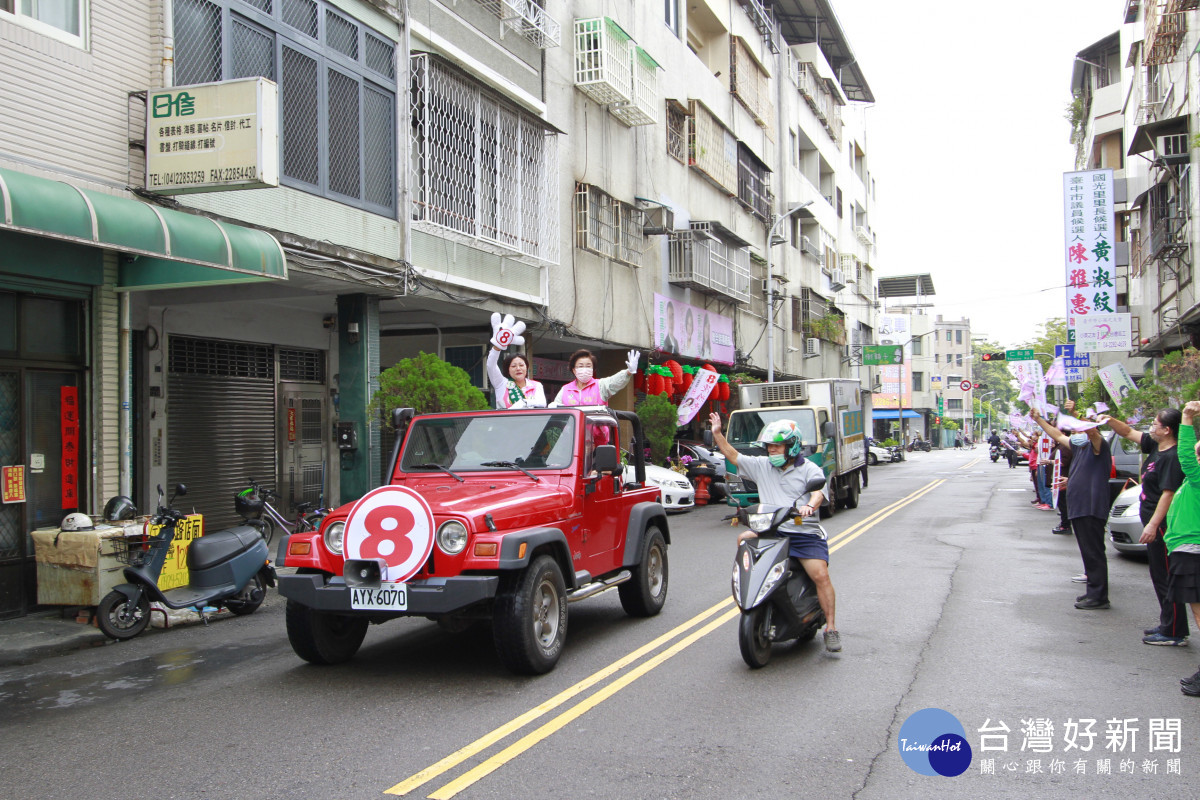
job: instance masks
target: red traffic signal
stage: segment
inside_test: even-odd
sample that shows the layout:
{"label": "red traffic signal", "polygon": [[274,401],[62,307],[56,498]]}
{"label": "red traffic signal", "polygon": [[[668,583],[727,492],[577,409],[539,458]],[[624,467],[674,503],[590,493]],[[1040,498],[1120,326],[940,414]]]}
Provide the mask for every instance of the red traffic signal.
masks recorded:
{"label": "red traffic signal", "polygon": [[1006,352],[993,352],[991,353],[983,353],[981,359],[986,362],[991,361],[1002,361],[1006,360]]}
{"label": "red traffic signal", "polygon": [[974,383],[973,386],[974,389],[978,389],[982,388],[983,384],[979,383]]}

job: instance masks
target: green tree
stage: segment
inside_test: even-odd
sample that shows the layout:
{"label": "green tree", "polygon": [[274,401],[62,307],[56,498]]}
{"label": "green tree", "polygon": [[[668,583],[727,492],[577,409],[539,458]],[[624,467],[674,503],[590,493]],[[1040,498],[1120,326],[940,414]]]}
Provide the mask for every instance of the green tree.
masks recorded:
{"label": "green tree", "polygon": [[651,463],[660,464],[667,458],[677,429],[678,411],[677,406],[669,401],[665,395],[655,395],[651,394],[641,403],[636,406],[635,410],[641,420],[643,431],[651,452]]}
{"label": "green tree", "polygon": [[483,392],[471,384],[469,375],[462,369],[446,362],[435,355],[422,352],[414,358],[403,359],[379,375],[380,388],[373,395],[369,408],[374,413],[380,413],[387,417],[393,408],[410,407],[418,413],[450,412],[488,409],[488,402]]}
{"label": "green tree", "polygon": [[1012,383],[1012,377],[1005,361],[982,361],[982,353],[1001,352],[1006,348],[995,342],[975,342],[973,346],[973,357],[974,363],[972,373],[976,382],[982,384],[982,388],[976,391],[979,399],[990,392],[996,392],[986,401],[996,410],[996,414],[1007,414],[1013,405],[1018,392]]}
{"label": "green tree", "polygon": [[1158,366],[1157,375],[1145,375],[1139,383],[1138,389],[1130,393],[1119,406],[1120,413],[1128,419],[1140,418],[1143,422],[1150,420],[1162,409],[1171,407],[1180,408],[1189,400],[1200,398],[1200,352],[1194,348],[1187,348],[1167,355]]}
{"label": "green tree", "polygon": [[1053,361],[1054,346],[1068,343],[1067,323],[1065,317],[1051,318],[1040,326],[1041,334],[1020,345],[1021,348],[1033,350],[1037,353],[1049,354],[1036,357],[1042,364],[1044,370],[1048,370]]}

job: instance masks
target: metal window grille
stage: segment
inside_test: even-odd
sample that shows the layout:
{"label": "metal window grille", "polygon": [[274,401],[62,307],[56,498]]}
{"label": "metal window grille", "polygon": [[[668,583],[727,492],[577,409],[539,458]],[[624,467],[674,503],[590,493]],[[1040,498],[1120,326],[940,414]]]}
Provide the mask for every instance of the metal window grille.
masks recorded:
{"label": "metal window grille", "polygon": [[666,114],[666,135],[667,151],[669,155],[684,164],[688,164],[688,136],[687,111],[676,101],[668,100]]}
{"label": "metal window grille", "polygon": [[730,195],[736,195],[738,190],[738,154],[736,137],[722,125],[703,103],[692,99],[690,108],[688,139],[689,165]]}
{"label": "metal window grille", "polygon": [[273,378],[272,347],[264,345],[203,339],[179,336],[171,336],[170,341],[168,372],[175,375],[201,375],[219,377]]}
{"label": "metal window grille", "polygon": [[353,60],[357,61],[359,57],[359,29],[356,24],[330,9],[326,9],[325,15],[326,23],[326,40],[329,46]]}
{"label": "metal window grille", "polygon": [[444,360],[449,364],[465,371],[468,375],[473,386],[483,388],[483,362],[484,358],[482,346],[474,345],[467,346],[444,347]]}
{"label": "metal window grille", "polygon": [[690,229],[673,232],[669,239],[669,267],[668,280],[673,284],[724,295],[737,302],[750,303],[751,258],[748,246],[730,240],[722,234],[722,229],[710,222],[693,222]]}
{"label": "metal window grille", "polygon": [[262,76],[272,80],[276,80],[275,59],[275,37],[269,32],[254,25],[234,14],[231,21],[231,69],[230,78]]}
{"label": "metal window grille", "polygon": [[730,85],[731,91],[753,117],[758,124],[769,132],[774,132],[774,104],[771,98],[770,77],[756,59],[743,37],[731,37]]}
{"label": "metal window grille", "polygon": [[636,267],[640,262],[643,235],[642,231],[645,224],[645,215],[643,211],[629,204],[619,202],[617,210],[619,232],[616,259]]}
{"label": "metal window grille", "polygon": [[758,218],[765,220],[770,216],[772,196],[769,190],[769,182],[770,170],[743,143],[738,144],[738,199]]}
{"label": "metal window grille", "polygon": [[618,103],[610,109],[612,114],[627,125],[632,126],[657,124],[658,118],[658,73],[660,66],[644,49],[635,46],[632,58],[632,76],[633,98],[630,103]]}
{"label": "metal window grille", "polygon": [[537,119],[488,95],[463,74],[427,53],[412,57],[411,110],[414,196],[413,218],[550,262],[557,261],[557,134],[545,130]]}
{"label": "metal window grille", "polygon": [[575,86],[601,105],[630,102],[633,98],[632,52],[633,46],[631,37],[614,21],[607,17],[576,20],[574,25],[575,53]]}
{"label": "metal window grille", "polygon": [[[791,301],[791,330],[796,333],[803,333],[806,316],[806,300],[800,297],[792,296]],[[803,292],[808,292],[806,288]]]}
{"label": "metal window grille", "polygon": [[175,80],[178,85],[189,85],[216,81],[222,78],[222,9],[208,0],[175,0],[174,10],[175,54]]}
{"label": "metal window grille", "polygon": [[280,88],[280,138],[282,178],[286,184],[391,217],[396,207],[395,45],[323,0],[175,0],[176,82],[181,85],[261,75],[277,82]]}
{"label": "metal window grille", "polygon": [[297,382],[325,383],[325,359],[322,351],[312,350],[285,349],[281,348],[278,353],[279,367],[279,377],[280,381]]}
{"label": "metal window grille", "polygon": [[576,183],[576,242],[578,247],[635,266],[640,263],[645,216],[643,211],[629,204],[621,202],[594,186],[582,183]]}
{"label": "metal window grille", "polygon": [[318,8],[316,0],[281,0],[282,19],[285,24],[313,39],[318,39]]}
{"label": "metal window grille", "polygon": [[318,445],[322,443],[322,400],[313,398],[301,398],[300,423],[300,444],[305,445]]}
{"label": "metal window grille", "polygon": [[478,0],[479,4],[503,21],[507,27],[526,38],[536,46],[542,49],[559,46],[561,39],[561,27],[558,22],[548,15],[544,7],[544,0]]}

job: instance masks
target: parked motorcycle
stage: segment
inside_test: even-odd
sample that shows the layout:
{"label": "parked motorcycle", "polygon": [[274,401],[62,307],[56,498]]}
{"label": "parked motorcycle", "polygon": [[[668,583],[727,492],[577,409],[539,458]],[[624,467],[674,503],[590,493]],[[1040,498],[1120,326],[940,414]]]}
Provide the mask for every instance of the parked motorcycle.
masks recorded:
{"label": "parked motorcycle", "polygon": [[[109,637],[118,640],[130,639],[142,633],[150,622],[152,600],[173,609],[197,608],[206,624],[207,619],[203,610],[206,606],[225,607],[238,616],[253,613],[265,599],[266,587],[276,585],[276,574],[270,563],[268,547],[256,529],[245,525],[204,535],[192,541],[187,549],[188,585],[163,591],[158,587],[158,581],[180,521],[187,516],[173,507],[174,498],[187,494],[185,485],[177,484],[170,500],[164,504],[162,486],[158,487],[158,508],[143,535],[114,538],[117,558],[126,564],[122,574],[128,582],[117,586],[101,600],[97,613],[99,628]],[[149,529],[157,529],[152,536]]]}
{"label": "parked motorcycle", "polygon": [[909,443],[906,449],[908,452],[919,451],[930,452],[932,449],[932,443],[927,440],[917,439]]}
{"label": "parked motorcycle", "polygon": [[[744,540],[738,547],[732,574],[732,590],[735,601],[742,612],[738,630],[739,647],[743,658],[751,668],[761,668],[769,662],[772,644],[791,640],[810,641],[827,621],[819,604],[815,585],[797,559],[789,557],[790,540],[787,532],[778,530],[783,523],[796,517],[798,512],[792,507],[760,504],[739,509],[736,515],[726,519],[737,519],[758,537]],[[823,477],[809,483],[806,488],[809,492],[823,488],[826,482]],[[824,529],[814,522],[822,537],[826,536]]]}

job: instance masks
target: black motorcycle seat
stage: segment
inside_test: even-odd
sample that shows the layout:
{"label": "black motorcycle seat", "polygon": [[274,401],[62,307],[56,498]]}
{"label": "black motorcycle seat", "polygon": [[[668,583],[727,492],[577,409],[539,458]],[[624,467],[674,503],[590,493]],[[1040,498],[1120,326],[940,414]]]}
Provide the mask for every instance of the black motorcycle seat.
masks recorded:
{"label": "black motorcycle seat", "polygon": [[203,570],[219,565],[251,549],[261,538],[257,530],[247,525],[207,534],[191,542],[187,555],[187,565],[189,570]]}

